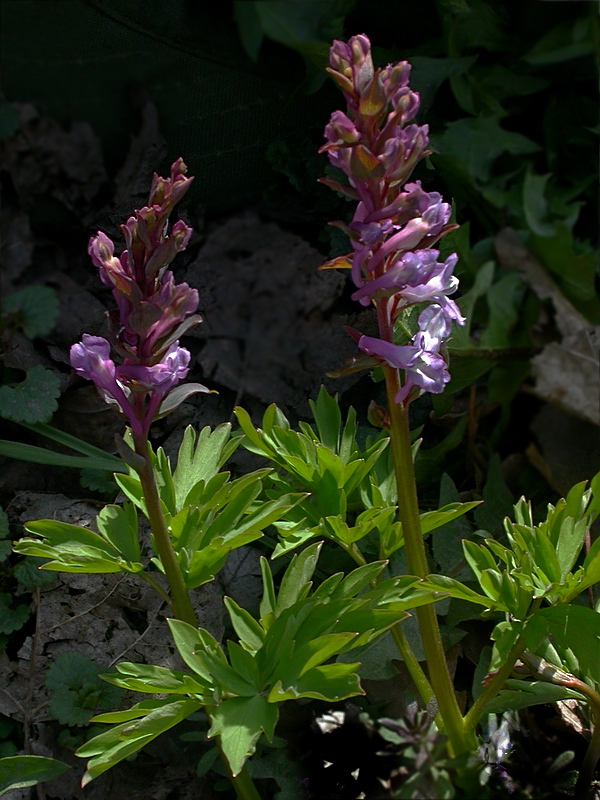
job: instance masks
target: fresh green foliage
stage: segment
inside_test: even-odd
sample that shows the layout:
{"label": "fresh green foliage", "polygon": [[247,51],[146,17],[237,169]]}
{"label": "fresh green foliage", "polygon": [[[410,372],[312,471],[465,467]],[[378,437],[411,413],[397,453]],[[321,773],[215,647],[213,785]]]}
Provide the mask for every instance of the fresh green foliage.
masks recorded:
{"label": "fresh green foliage", "polygon": [[585,700],[582,694],[574,690],[542,681],[529,681],[513,679],[508,679],[505,684],[506,688],[501,691],[493,701],[486,705],[484,713],[503,713],[507,711],[517,711],[521,709],[540,704],[553,703],[567,699]]}
{"label": "fresh green foliage", "polygon": [[[491,635],[494,645],[488,669],[488,676],[515,660],[525,650],[551,660],[557,669],[565,669],[597,690],[600,685],[600,617],[594,609],[571,603],[583,592],[600,581],[600,545],[597,540],[582,558],[585,536],[592,523],[600,514],[600,473],[586,486],[586,482],[579,483],[554,506],[549,504],[546,520],[534,526],[530,504],[522,497],[514,507],[514,522],[507,517],[504,523],[508,546],[495,539],[485,539],[484,544],[463,540],[464,555],[479,585],[481,593],[449,576],[431,575],[423,582],[425,587],[447,592],[451,597],[483,606],[487,612],[501,612],[506,618],[497,623]],[[545,702],[557,695],[557,687],[548,688],[549,684],[513,681],[486,705],[487,712]],[[561,686],[560,698],[581,696],[576,685],[566,683]]]}
{"label": "fresh green foliage", "polygon": [[[307,697],[334,702],[361,693],[356,663],[330,663],[333,657],[370,642],[406,616],[406,609],[434,601],[435,595],[420,588],[416,578],[386,579],[373,588],[367,588],[383,571],[386,562],[378,562],[357,569],[345,576],[339,572],[312,591],[312,581],[321,545],[316,543],[293,556],[276,593],[267,560],[261,559],[264,589],[258,620],[229,597],[224,600],[239,642],[230,640],[225,650],[207,631],[178,620],[168,620],[180,656],[193,674],[143,665],[119,664],[117,675],[103,676],[110,683],[129,690],[189,696],[188,714],[200,706],[206,707],[211,721],[210,737],[220,736],[221,745],[234,775],[239,773],[263,732],[270,741],[278,718],[277,704],[283,700]],[[88,764],[87,775],[93,777],[148,741],[134,727],[128,742],[131,748],[106,750],[117,739],[111,732],[98,736],[78,751],[79,756],[99,755]],[[98,716],[94,721],[121,722],[144,714],[144,720],[154,719],[155,706],[139,704],[130,711]],[[175,713],[174,700],[162,707],[168,716]]]}
{"label": "fresh green foliage", "polygon": [[140,702],[127,711],[106,713],[92,718],[93,722],[106,722],[119,723],[106,732],[94,737],[77,750],[77,756],[90,759],[81,783],[85,787],[89,782],[124,759],[134,754],[161,734],[188,717],[202,706],[200,702],[187,698],[182,699],[148,700]]}
{"label": "fresh green foliage", "polygon": [[[161,448],[151,456],[164,514],[187,588],[194,588],[213,579],[231,550],[260,538],[264,529],[284,516],[304,495],[300,493],[285,493],[272,500],[259,500],[263,479],[270,470],[261,470],[234,480],[229,480],[229,473],[217,471],[240,442],[230,439],[230,425],[224,424],[211,433],[206,427],[196,439],[191,427],[186,430],[179,454],[177,467],[172,474],[168,459]],[[115,474],[115,480],[130,501],[122,506],[108,505],[96,517],[97,533],[87,528],[51,520],[31,521],[24,527],[36,537],[25,536],[13,548],[20,554],[49,559],[40,568],[45,570],[89,573],[142,572],[144,567],[140,559],[136,508],[147,513],[141,483],[132,467],[127,474]],[[161,570],[163,565],[156,556],[152,561]],[[115,459],[122,469],[124,462]]]}
{"label": "fresh green foliage", "polygon": [[15,755],[0,759],[0,796],[11,790],[31,787],[43,782],[57,778],[69,769],[68,765],[55,759],[31,755]]}
{"label": "fresh green foliage", "polygon": [[[382,433],[373,439],[368,436],[363,450],[357,441],[358,432],[355,410],[350,408],[344,423],[337,399],[321,387],[317,400],[310,403],[316,425],[300,424],[300,431],[293,430],[284,414],[273,404],[265,412],[260,430],[254,426],[245,410],[237,408],[235,412],[244,436],[243,445],[249,450],[267,458],[287,473],[268,476],[272,486],[267,492],[270,497],[302,487],[308,493],[283,520],[275,524],[281,540],[273,553],[276,558],[313,538],[324,536],[338,544],[358,560],[357,543],[374,533],[378,540],[378,556],[386,559],[403,546],[401,523],[395,521],[397,500],[394,474],[386,438]],[[478,502],[449,504],[434,512],[426,512],[421,515],[422,533],[427,534],[473,509]]]}
{"label": "fresh green foliage", "polygon": [[[262,480],[270,470],[259,470],[231,481],[229,473],[217,471],[238,443],[229,441],[230,425],[223,425],[210,434],[206,428],[201,433],[194,449],[193,433],[188,429],[182,443],[176,471],[172,473],[168,459],[160,447],[153,462],[163,512],[171,534],[172,541],[187,588],[191,589],[210,581],[223,565],[228,554],[231,550],[261,538],[264,529],[278,520],[304,496],[299,493],[286,493],[272,500],[262,501],[258,499],[262,488]],[[138,508],[146,513],[141,484],[131,469],[129,476],[115,476],[119,486]],[[161,566],[158,559],[153,559],[157,566]]]}
{"label": "fresh green foliage", "polygon": [[596,542],[586,555],[582,564],[574,570],[583,546],[585,534],[591,524],[600,513],[600,473],[591,482],[589,489],[584,481],[573,487],[565,499],[560,499],[556,506],[549,505],[547,519],[539,525],[533,524],[530,504],[522,498],[514,508],[515,522],[505,519],[508,547],[493,539],[485,539],[484,545],[467,540],[463,542],[464,554],[484,594],[478,594],[453,579],[442,576],[429,576],[427,584],[459,598],[479,603],[487,608],[504,612],[521,621],[527,617],[532,602],[544,600],[553,605],[570,602],[582,592],[600,580],[600,545]]}
{"label": "fresh green foliage", "polygon": [[214,478],[224,464],[238,447],[239,441],[230,438],[231,426],[228,422],[218,426],[212,431],[208,426],[204,428],[197,434],[191,425],[186,428],[178,454],[176,468],[172,475],[175,488],[175,507],[178,512],[188,504],[188,494],[201,483],[203,488],[210,479]]}
{"label": "fresh green foliage", "polygon": [[87,528],[54,520],[40,520],[26,523],[25,529],[36,537],[24,537],[14,545],[14,551],[21,554],[49,559],[39,568],[46,570],[79,573],[113,573],[122,572],[139,573],[144,569],[139,560],[139,546],[137,542],[137,515],[131,503],[123,506],[108,506],[96,516],[97,533]]}
{"label": "fresh green foliage", "polygon": [[108,685],[99,678],[102,667],[79,652],[65,652],[56,657],[46,672],[45,683],[50,692],[48,709],[52,717],[64,725],[75,726],[86,726],[96,709],[108,708],[116,704],[121,698],[123,693],[119,688]]}

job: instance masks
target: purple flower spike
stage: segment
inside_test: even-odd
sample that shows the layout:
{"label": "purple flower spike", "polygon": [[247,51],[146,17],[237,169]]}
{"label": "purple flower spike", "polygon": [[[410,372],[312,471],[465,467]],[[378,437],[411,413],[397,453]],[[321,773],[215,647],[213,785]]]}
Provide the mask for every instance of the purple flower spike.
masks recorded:
{"label": "purple flower spike", "polygon": [[[192,179],[185,177],[186,167],[181,158],[172,165],[169,179],[154,175],[147,206],[135,211],[122,226],[126,247],[118,258],[114,254],[114,243],[101,231],[90,239],[88,251],[103,283],[112,288],[118,311],[111,312],[112,344],[125,361],[117,367],[112,359],[110,343],[105,339],[84,334],[81,342],[71,348],[71,364],[81,376],[94,382],[102,397],[108,402],[115,402],[126,417],[136,435],[145,435],[165,394],[189,373],[190,354],[178,341],[189,327],[201,321],[194,313],[198,305],[198,292],[184,283],[176,284],[172,272],[167,269],[177,253],[182,251],[188,244],[192,231],[181,219],[169,231],[168,217],[175,204],[188,189]],[[168,410],[178,406],[173,400]]]}
{"label": "purple flower spike", "polygon": [[[439,263],[439,251],[432,249],[437,241],[457,226],[449,223],[451,209],[438,192],[426,192],[419,181],[407,182],[417,163],[428,155],[428,126],[412,123],[419,109],[419,95],[409,87],[410,64],[403,61],[378,70],[373,68],[368,37],[354,36],[346,43],[335,40],[330,50],[330,73],[341,88],[347,101],[347,113],[334,111],[324,132],[327,142],[321,149],[333,164],[346,174],[349,186],[325,178],[322,182],[358,201],[353,219],[348,226],[353,252],[341,260],[345,267],[351,260],[351,278],[357,289],[351,297],[365,306],[376,304],[382,338],[359,336],[355,339],[360,350],[405,372],[404,384],[396,398],[397,402],[409,402],[422,391],[440,393],[449,380],[446,362],[440,353],[444,340],[450,335],[452,322],[463,325],[465,321],[457,305],[450,297],[458,288],[458,279],[452,274],[458,258],[454,253]],[[398,346],[392,340],[393,323],[404,308],[421,303],[435,303],[419,315],[418,330],[409,345]]]}

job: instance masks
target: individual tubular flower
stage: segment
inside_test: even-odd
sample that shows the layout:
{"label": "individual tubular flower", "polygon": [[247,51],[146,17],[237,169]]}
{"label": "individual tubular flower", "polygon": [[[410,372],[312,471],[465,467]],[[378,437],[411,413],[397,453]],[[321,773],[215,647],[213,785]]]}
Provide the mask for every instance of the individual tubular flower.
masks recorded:
{"label": "individual tubular flower", "polygon": [[[124,362],[117,367],[110,357],[110,345],[107,340],[84,334],[82,342],[71,347],[71,364],[80,375],[93,381],[107,402],[115,401],[135,432],[146,432],[165,394],[188,374],[191,353],[179,346],[179,337],[191,326],[201,321],[195,313],[198,303],[198,292],[184,283],[176,284],[172,272],[167,268],[177,253],[186,247],[192,231],[181,219],[169,229],[168,218],[176,203],[188,189],[192,179],[185,177],[186,167],[181,158],[172,165],[169,179],[154,175],[147,206],[137,210],[122,227],[127,246],[118,258],[114,254],[114,243],[101,231],[90,239],[88,251],[103,283],[111,288],[117,307],[116,313],[111,311],[112,343]],[[199,384],[190,384],[188,394],[208,390]]]}
{"label": "individual tubular flower", "polygon": [[115,403],[131,425],[134,432],[141,433],[141,425],[129,399],[130,392],[117,379],[117,370],[114,362],[110,356],[111,347],[109,342],[102,337],[98,337],[87,334],[83,334],[81,342],[73,345],[70,350],[70,362],[72,366],[79,375],[94,382],[101,397],[108,403]]}
{"label": "individual tubular flower", "polygon": [[138,364],[124,364],[117,368],[117,373],[120,378],[129,381],[134,381],[141,387],[155,391],[166,392],[186,377],[189,370],[190,354],[188,350],[180,346],[177,340],[165,354],[162,360],[151,366],[145,366]]}
{"label": "individual tubular flower", "polygon": [[[412,122],[419,108],[419,95],[409,88],[410,63],[404,62],[374,70],[368,37],[361,35],[352,38],[346,43],[335,40],[331,48],[329,72],[343,90],[348,112],[334,111],[325,130],[326,143],[319,151],[327,153],[331,163],[346,175],[349,185],[327,178],[321,182],[359,201],[350,225],[335,223],[350,235],[353,253],[327,263],[325,267],[351,266],[351,277],[357,289],[351,297],[364,305],[376,304],[380,328],[380,338],[355,335],[358,348],[373,358],[404,372],[404,382],[395,402],[409,402],[421,391],[440,393],[450,378],[442,353],[444,340],[450,335],[452,322],[462,325],[464,320],[456,303],[448,297],[457,290],[458,280],[452,274],[458,258],[453,253],[442,262],[433,246],[457,225],[449,223],[451,209],[438,192],[426,192],[419,181],[407,182],[417,163],[428,154],[428,126]],[[418,318],[418,330],[409,345],[395,345],[392,335],[395,321],[402,310],[413,304],[435,303],[422,311]]]}
{"label": "individual tubular flower", "polygon": [[395,368],[404,370],[406,375],[405,383],[395,397],[395,402],[403,402],[410,394],[414,386],[431,393],[441,393],[450,378],[445,360],[439,352],[451,329],[451,322],[444,310],[440,306],[431,305],[419,315],[418,323],[419,329],[409,345],[399,345],[374,337],[361,336],[358,342],[359,349],[371,356],[375,357]]}

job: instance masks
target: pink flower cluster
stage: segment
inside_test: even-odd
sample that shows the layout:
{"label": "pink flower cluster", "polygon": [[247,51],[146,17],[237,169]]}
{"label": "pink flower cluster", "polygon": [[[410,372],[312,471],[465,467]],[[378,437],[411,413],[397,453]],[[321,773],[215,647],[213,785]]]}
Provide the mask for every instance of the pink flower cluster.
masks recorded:
{"label": "pink flower cluster", "polygon": [[[338,223],[349,235],[354,251],[346,257],[334,259],[323,267],[350,267],[352,279],[357,289],[351,297],[367,307],[372,302],[377,308],[381,339],[353,333],[359,349],[374,359],[404,371],[404,382],[395,399],[397,403],[410,401],[422,391],[441,393],[450,378],[445,360],[440,351],[451,330],[452,321],[461,325],[465,323],[456,304],[448,297],[457,290],[458,281],[452,273],[457,260],[456,253],[439,262],[439,251],[432,247],[456,225],[449,224],[450,207],[437,192],[425,192],[419,181],[407,183],[417,163],[428,154],[428,126],[411,123],[419,109],[419,95],[408,86],[410,64],[403,62],[375,70],[372,61],[370,43],[366,35],[357,35],[346,43],[336,40],[331,47],[328,71],[344,92],[348,112],[334,111],[325,130],[326,143],[319,152],[327,152],[330,162],[345,173],[348,184],[323,177],[322,182],[359,202],[349,226]],[[395,345],[393,337],[394,323],[404,308],[425,302],[432,303],[419,314],[417,332],[408,345]]]}
{"label": "pink flower cluster", "polygon": [[[114,243],[101,231],[90,239],[88,251],[103,283],[111,288],[118,310],[111,313],[112,344],[123,361],[117,366],[111,357],[111,344],[104,338],[84,334],[81,342],[72,346],[70,353],[71,364],[78,374],[94,382],[102,397],[119,408],[137,435],[146,433],[167,392],[188,375],[190,353],[179,345],[179,337],[191,326],[202,320],[195,314],[198,304],[198,292],[184,283],[176,284],[172,272],[167,268],[177,253],[187,246],[192,231],[181,219],[169,229],[168,218],[174,206],[188,189],[192,179],[185,177],[186,166],[181,158],[172,164],[170,178],[164,178],[154,175],[147,206],[135,211],[122,227],[127,247],[118,258],[114,254]],[[195,391],[209,391],[204,387],[194,383]]]}

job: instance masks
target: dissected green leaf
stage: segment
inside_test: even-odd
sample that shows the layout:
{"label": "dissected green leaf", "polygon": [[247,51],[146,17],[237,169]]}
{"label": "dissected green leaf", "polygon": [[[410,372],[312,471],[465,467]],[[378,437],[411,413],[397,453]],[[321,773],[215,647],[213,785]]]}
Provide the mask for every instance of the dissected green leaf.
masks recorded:
{"label": "dissected green leaf", "polygon": [[130,562],[137,562],[140,558],[140,549],[137,518],[135,507],[132,503],[125,502],[122,506],[114,505],[106,505],[97,516],[96,520],[99,532],[109,542]]}
{"label": "dissected green leaf", "polygon": [[232,624],[243,646],[252,651],[257,651],[263,645],[265,633],[261,626],[246,610],[242,608],[231,598],[226,596],[224,602],[230,616]]}
{"label": "dissected green leaf", "polygon": [[308,671],[289,686],[284,686],[279,680],[272,688],[268,698],[270,703],[303,697],[332,702],[337,702],[363,693],[360,683],[358,673],[359,663],[339,663],[316,667]]}
{"label": "dissected green leaf", "polygon": [[139,572],[144,568],[140,562],[129,562],[109,540],[89,529],[55,520],[38,520],[25,523],[26,530],[40,537],[40,539],[24,537],[14,545],[14,551],[25,555],[41,557],[49,560],[40,567],[45,570],[81,573],[96,573]]}
{"label": "dissected green leaf", "polygon": [[[134,707],[133,717],[129,716],[128,720],[93,738],[80,747],[76,753],[81,758],[90,758],[82,780],[82,786],[86,786],[91,781],[124,759],[132,755],[165,731],[171,728],[203,706],[200,702],[187,698],[168,701],[147,701]],[[107,715],[102,715],[99,719],[105,719]]]}
{"label": "dissected green leaf", "polygon": [[536,650],[542,639],[548,636],[559,647],[572,650],[583,674],[600,684],[600,614],[586,606],[570,604],[541,609],[532,615],[523,631],[523,637],[532,651]]}
{"label": "dissected green leaf", "polygon": [[178,455],[176,468],[173,473],[173,478],[175,486],[177,511],[187,504],[186,498],[194,486],[201,481],[207,482],[215,475],[239,444],[239,440],[230,440],[231,426],[228,422],[217,426],[212,432],[209,427],[205,427],[197,435],[192,426],[186,427]]}
{"label": "dissected green leaf", "polygon": [[320,441],[334,453],[338,453],[341,421],[341,414],[337,398],[337,395],[333,396],[329,395],[324,386],[321,386],[316,402],[309,401],[313,415],[319,434]]}
{"label": "dissected green leaf", "polygon": [[155,694],[159,693],[210,696],[211,685],[203,681],[199,682],[197,677],[193,677],[178,670],[173,670],[158,666],[122,662],[116,666],[117,673],[102,674],[101,678],[110,684],[128,690]]}
{"label": "dissected green leaf", "polygon": [[277,598],[276,613],[280,614],[283,610],[291,606],[306,595],[310,587],[310,581],[315,570],[322,544],[321,542],[309,546],[300,553],[294,555],[282,579]]}
{"label": "dissected green leaf", "polygon": [[441,507],[438,511],[425,512],[420,515],[421,529],[424,535],[460,517],[478,506],[483,501],[473,501],[465,503],[451,503]]}
{"label": "dissected green leaf", "polygon": [[197,654],[207,650],[213,653],[219,653],[222,660],[226,660],[222,649],[216,640],[206,631],[202,629],[197,629],[185,622],[173,619],[167,619],[177,649],[184,662],[196,673],[206,681],[210,681],[212,677],[204,662]]}
{"label": "dissected green leaf", "polygon": [[257,742],[262,732],[271,740],[278,717],[277,706],[269,702],[259,694],[252,697],[240,697],[227,699],[220,703],[214,711],[210,712],[210,716],[212,724],[208,736],[213,737],[219,734],[221,741],[221,747],[226,757],[234,776],[240,772],[247,758],[254,753]]}

